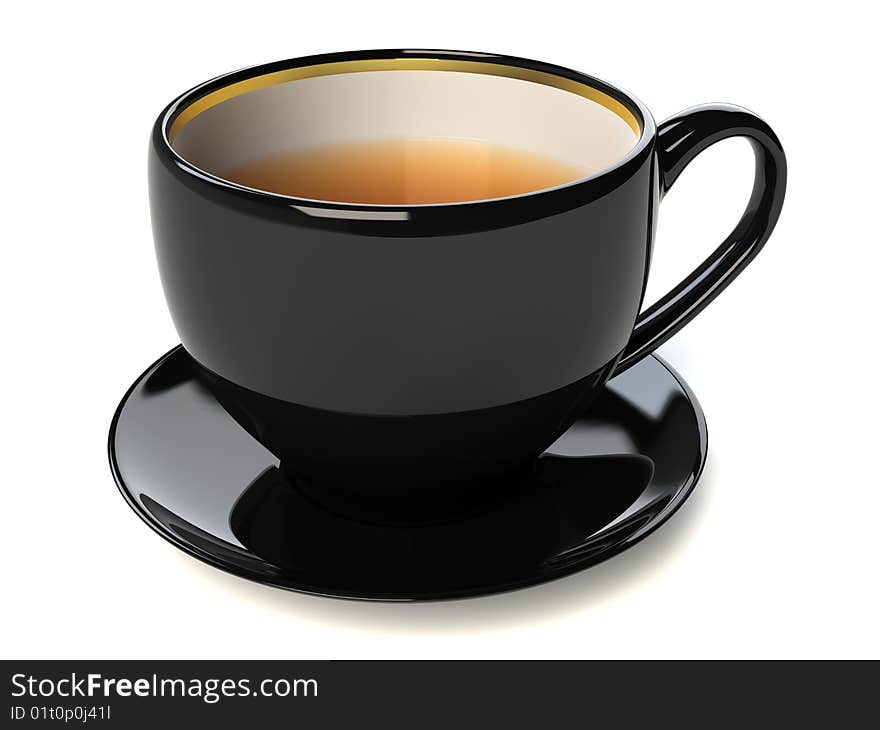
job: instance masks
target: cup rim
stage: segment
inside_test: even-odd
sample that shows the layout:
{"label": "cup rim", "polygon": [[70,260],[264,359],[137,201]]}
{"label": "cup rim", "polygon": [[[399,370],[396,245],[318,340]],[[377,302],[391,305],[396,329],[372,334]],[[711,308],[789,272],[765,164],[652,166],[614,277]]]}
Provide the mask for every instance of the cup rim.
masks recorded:
{"label": "cup rim", "polygon": [[[565,67],[524,58],[500,54],[438,49],[376,49],[305,56],[257,65],[220,75],[179,94],[161,113],[154,124],[153,141],[163,161],[174,173],[183,172],[188,184],[203,189],[204,184],[216,192],[233,195],[243,203],[281,206],[289,213],[292,208],[315,222],[344,220],[346,228],[362,224],[384,224],[427,217],[436,221],[438,215],[447,212],[472,219],[495,209],[534,203],[546,215],[548,211],[569,209],[601,196],[618,186],[638,168],[652,149],[656,133],[656,123],[646,106],[634,96],[598,78]],[[639,127],[639,136],[634,146],[621,158],[596,173],[555,186],[504,197],[439,203],[393,204],[360,203],[303,198],[247,187],[208,172],[190,162],[175,150],[172,143],[174,123],[200,100],[230,86],[276,73],[313,66],[350,61],[389,60],[427,60],[471,63],[474,68],[492,65],[524,70],[525,73],[558,80],[540,81],[570,92],[577,84],[610,99],[631,115]],[[489,74],[493,72],[476,70],[469,72]],[[612,110],[629,123],[620,111]]]}

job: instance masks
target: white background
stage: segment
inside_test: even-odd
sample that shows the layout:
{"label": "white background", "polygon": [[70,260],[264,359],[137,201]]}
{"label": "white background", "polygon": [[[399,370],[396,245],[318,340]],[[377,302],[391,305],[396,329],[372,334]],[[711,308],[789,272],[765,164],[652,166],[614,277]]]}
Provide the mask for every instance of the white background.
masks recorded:
{"label": "white background", "polygon": [[[2,120],[2,422],[2,549],[4,596],[0,604],[0,653],[5,658],[327,658],[880,657],[877,526],[880,515],[876,360],[878,263],[878,116],[875,26],[862,2],[812,3],[600,2],[224,2],[14,3],[4,9]],[[209,568],[162,541],[131,512],[118,493],[108,469],[105,439],[112,412],[134,377],[178,341],[161,293],[151,242],[145,171],[148,132],[158,111],[177,93],[220,72],[271,60],[326,51],[381,47],[454,48],[522,55],[584,70],[638,94],[660,120],[692,104],[721,100],[748,106],[774,126],[789,156],[789,190],[781,220],[768,246],[742,277],[660,352],[690,381],[708,416],[710,451],[706,472],[693,496],[665,527],[628,552],[574,577],[513,594],[440,604],[372,605],[302,596],[256,585]],[[662,206],[649,298],[661,295],[718,243],[739,217],[750,189],[753,163],[747,144],[731,140],[705,153],[686,171]]]}

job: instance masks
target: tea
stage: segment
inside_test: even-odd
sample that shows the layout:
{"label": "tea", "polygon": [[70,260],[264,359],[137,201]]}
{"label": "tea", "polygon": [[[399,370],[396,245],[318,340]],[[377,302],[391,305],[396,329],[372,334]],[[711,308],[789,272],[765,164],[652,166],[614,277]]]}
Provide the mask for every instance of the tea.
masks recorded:
{"label": "tea", "polygon": [[472,140],[450,139],[399,139],[391,140],[350,142],[283,152],[250,162],[222,176],[247,187],[295,197],[319,200],[370,204],[423,204],[473,201],[517,195],[560,185],[583,177],[591,172],[547,157],[515,149]]}

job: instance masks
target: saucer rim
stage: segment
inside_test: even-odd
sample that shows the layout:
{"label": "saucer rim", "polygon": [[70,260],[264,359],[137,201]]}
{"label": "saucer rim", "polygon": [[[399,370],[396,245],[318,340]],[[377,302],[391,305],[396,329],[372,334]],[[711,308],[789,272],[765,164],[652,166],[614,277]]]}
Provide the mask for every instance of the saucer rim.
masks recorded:
{"label": "saucer rim", "polygon": [[[294,585],[278,580],[274,581],[247,568],[231,567],[228,563],[180,538],[159,522],[140,505],[128,488],[122,476],[115,450],[115,438],[120,417],[133,392],[166,360],[185,348],[178,344],[151,363],[129,386],[115,410],[108,433],[108,457],[115,484],[128,505],[147,526],[165,540],[195,559],[238,578],[284,590],[307,595],[344,600],[386,603],[417,603],[473,599],[522,590],[559,580],[597,565],[636,545],[650,535],[674,515],[692,493],[703,474],[708,455],[708,430],[704,412],[695,394],[682,376],[666,361],[654,352],[644,358],[652,358],[667,371],[685,395],[695,416],[699,438],[697,462],[685,482],[676,489],[668,504],[648,522],[631,534],[594,555],[567,563],[542,575],[534,575],[502,584],[442,591],[437,593],[402,596],[375,594],[342,593]],[[587,542],[602,538],[609,526],[605,525],[588,538]]]}

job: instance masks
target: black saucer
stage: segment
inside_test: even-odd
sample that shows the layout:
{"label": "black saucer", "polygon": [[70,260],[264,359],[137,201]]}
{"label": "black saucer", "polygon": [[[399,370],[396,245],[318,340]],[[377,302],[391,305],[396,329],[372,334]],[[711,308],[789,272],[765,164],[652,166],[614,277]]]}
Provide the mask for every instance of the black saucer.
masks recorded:
{"label": "black saucer", "polygon": [[584,569],[635,544],[669,518],[690,494],[700,476],[707,452],[707,431],[702,409],[683,379],[654,355],[612,380],[590,409],[526,472],[479,491],[459,511],[438,510],[435,519],[382,519],[381,509],[360,511],[357,501],[333,499],[280,471],[278,459],[233,420],[212,395],[201,371],[180,346],[153,364],[126,393],[111,423],[109,446],[111,466],[120,490],[139,517],[168,541],[201,560],[239,576],[286,589],[334,597],[395,601],[455,598],[499,592],[544,582]]}

